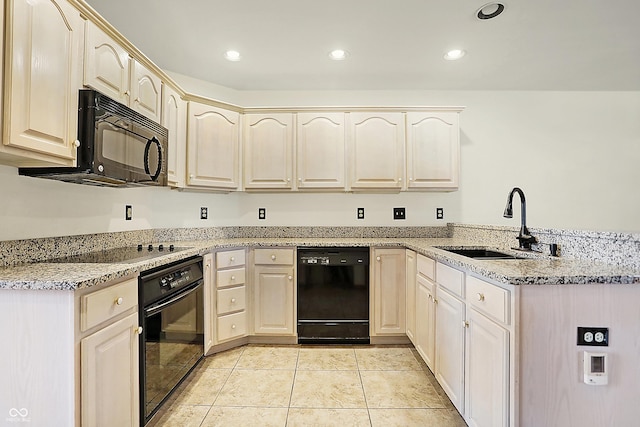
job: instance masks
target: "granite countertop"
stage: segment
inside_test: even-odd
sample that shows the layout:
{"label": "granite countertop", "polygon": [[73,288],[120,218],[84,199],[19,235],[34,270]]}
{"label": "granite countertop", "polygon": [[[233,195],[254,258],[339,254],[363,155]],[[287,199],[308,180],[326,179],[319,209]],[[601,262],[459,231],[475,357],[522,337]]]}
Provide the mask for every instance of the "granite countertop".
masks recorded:
{"label": "granite countertop", "polygon": [[[550,285],[595,283],[620,284],[640,283],[640,271],[627,267],[595,262],[552,257],[535,253],[517,253],[522,259],[496,260],[478,260],[455,254],[437,247],[478,246],[462,239],[446,238],[308,238],[238,238],[173,242],[177,246],[189,247],[186,250],[135,263],[110,264],[88,263],[52,263],[42,262],[0,267],[0,289],[75,290],[134,275],[145,270],[195,255],[201,255],[216,249],[238,247],[307,246],[353,246],[406,247],[426,256],[500,283],[509,283],[515,285]],[[516,253],[509,250],[499,249],[504,252]]]}

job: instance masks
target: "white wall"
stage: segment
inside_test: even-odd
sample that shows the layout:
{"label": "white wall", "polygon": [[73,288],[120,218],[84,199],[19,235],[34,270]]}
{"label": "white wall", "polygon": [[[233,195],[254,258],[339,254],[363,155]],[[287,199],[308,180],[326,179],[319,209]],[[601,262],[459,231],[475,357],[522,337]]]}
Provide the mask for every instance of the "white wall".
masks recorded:
{"label": "white wall", "polygon": [[[640,199],[637,188],[640,181],[640,92],[397,92],[393,91],[315,92],[238,92],[201,82],[204,95],[245,106],[364,105],[462,105],[467,107],[461,114],[462,170],[460,191],[451,193],[351,194],[214,194],[181,192],[164,188],[105,189],[17,176],[16,168],[0,166],[0,196],[1,240],[163,227],[188,227],[230,225],[436,225],[452,222],[479,224],[519,225],[519,206],[514,207],[514,220],[501,218],[507,194],[513,186],[521,186],[527,197],[529,227],[640,232]],[[407,207],[407,221],[392,221],[392,207]],[[125,204],[133,205],[134,221],[124,221]],[[199,206],[209,206],[209,220],[199,220]],[[267,221],[257,221],[257,207],[267,207]],[[435,207],[445,207],[445,221],[435,221]],[[365,221],[355,219],[357,207],[365,207]],[[197,92],[200,84],[191,78],[187,91]]]}

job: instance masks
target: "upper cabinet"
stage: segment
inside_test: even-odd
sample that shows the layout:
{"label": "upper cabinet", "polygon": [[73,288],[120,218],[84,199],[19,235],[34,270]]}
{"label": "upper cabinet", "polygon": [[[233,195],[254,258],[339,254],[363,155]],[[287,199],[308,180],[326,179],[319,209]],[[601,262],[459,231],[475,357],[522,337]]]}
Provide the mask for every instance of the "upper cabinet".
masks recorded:
{"label": "upper cabinet", "polygon": [[176,90],[167,85],[163,85],[162,92],[162,119],[161,124],[168,129],[168,151],[167,164],[168,184],[173,187],[183,188],[185,184],[186,150],[186,140],[187,104],[179,95]]}
{"label": "upper cabinet", "polygon": [[84,29],[80,13],[65,0],[55,2],[47,0],[15,0],[5,2],[5,26],[4,104],[3,139],[0,148],[0,156],[3,162],[19,166],[37,166],[46,164],[74,166],[76,155],[78,92],[82,85],[82,44]]}
{"label": "upper cabinet", "polygon": [[345,188],[345,113],[340,112],[336,113],[297,113],[296,147],[297,151],[297,189],[330,189],[341,190]]}
{"label": "upper cabinet", "polygon": [[453,190],[458,189],[459,171],[459,114],[456,110],[451,112],[407,112],[407,167],[408,189],[430,189]]}
{"label": "upper cabinet", "polygon": [[126,105],[158,123],[161,121],[161,79],[130,56],[130,54],[107,34],[88,20],[86,26],[85,51],[85,63],[84,84]]}
{"label": "upper cabinet", "polygon": [[293,113],[277,113],[267,114],[252,113],[244,115],[244,173],[245,179],[244,188],[250,190],[257,189],[288,190],[292,189],[293,159]]}
{"label": "upper cabinet", "polygon": [[190,101],[188,119],[188,138],[187,185],[221,189],[229,191],[238,189],[240,184],[239,179],[239,159],[240,141],[239,137],[240,123],[240,113]]}
{"label": "upper cabinet", "polygon": [[399,112],[370,113],[358,112],[349,114],[350,175],[350,187],[355,190],[378,189],[399,191],[403,188],[404,167],[405,137],[404,114]]}

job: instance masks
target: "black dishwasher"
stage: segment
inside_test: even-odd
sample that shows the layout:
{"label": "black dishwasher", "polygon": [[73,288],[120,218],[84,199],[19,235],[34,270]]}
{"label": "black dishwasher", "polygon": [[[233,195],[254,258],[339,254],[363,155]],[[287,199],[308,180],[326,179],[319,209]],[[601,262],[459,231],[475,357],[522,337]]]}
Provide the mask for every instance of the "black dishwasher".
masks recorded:
{"label": "black dishwasher", "polygon": [[369,247],[299,247],[297,253],[297,320],[298,343],[303,344],[366,344],[370,343],[369,328]]}

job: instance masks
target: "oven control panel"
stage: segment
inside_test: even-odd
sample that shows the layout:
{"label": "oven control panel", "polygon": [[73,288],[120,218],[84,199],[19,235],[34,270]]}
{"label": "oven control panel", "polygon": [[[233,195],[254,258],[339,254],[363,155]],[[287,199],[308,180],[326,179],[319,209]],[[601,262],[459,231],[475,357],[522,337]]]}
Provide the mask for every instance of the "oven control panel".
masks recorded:
{"label": "oven control panel", "polygon": [[191,272],[190,268],[185,268],[187,269],[178,270],[164,276],[160,278],[160,285],[163,287],[167,287],[171,289],[175,288],[188,283],[192,281]]}
{"label": "oven control panel", "polygon": [[329,257],[325,256],[301,256],[299,261],[303,264],[320,265],[329,265],[330,261]]}

